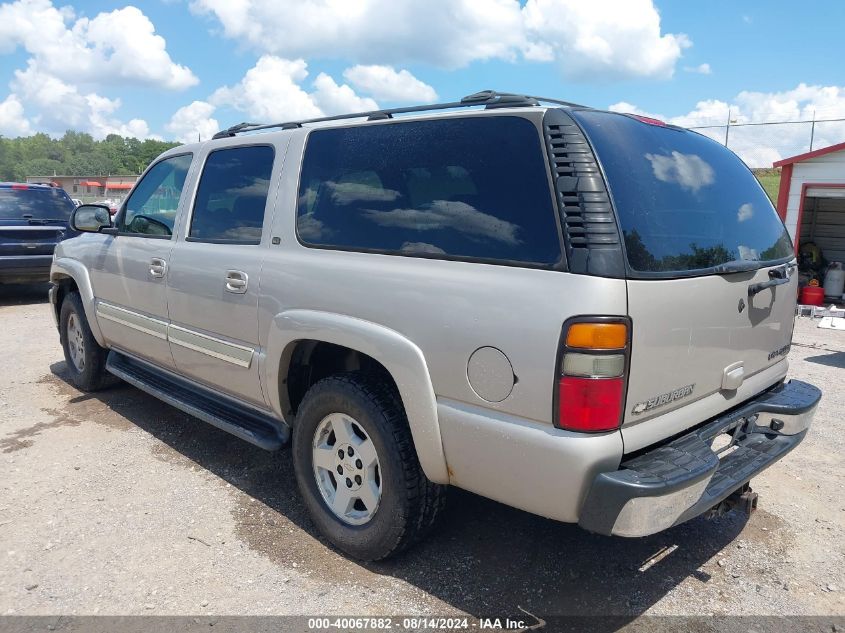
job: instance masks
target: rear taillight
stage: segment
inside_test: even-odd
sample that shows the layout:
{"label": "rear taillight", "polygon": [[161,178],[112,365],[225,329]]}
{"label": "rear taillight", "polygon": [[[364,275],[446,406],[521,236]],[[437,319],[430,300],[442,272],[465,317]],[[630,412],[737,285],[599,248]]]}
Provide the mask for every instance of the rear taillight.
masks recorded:
{"label": "rear taillight", "polygon": [[568,321],[564,327],[560,363],[558,369],[555,420],[556,426],[561,429],[583,432],[605,432],[619,428],[622,421],[631,335],[630,321],[622,317],[581,317]]}

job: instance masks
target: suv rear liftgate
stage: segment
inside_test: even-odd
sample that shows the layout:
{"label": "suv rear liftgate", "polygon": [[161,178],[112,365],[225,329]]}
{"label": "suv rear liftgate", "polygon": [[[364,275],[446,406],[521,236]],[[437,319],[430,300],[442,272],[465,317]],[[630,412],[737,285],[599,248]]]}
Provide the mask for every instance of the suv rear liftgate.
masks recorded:
{"label": "suv rear liftgate", "polygon": [[550,109],[544,117],[544,130],[565,240],[568,269],[571,273],[627,279],[632,334],[630,370],[621,429],[626,455],[618,471],[598,475],[583,505],[579,524],[593,532],[631,536],[649,535],[712,509],[715,514],[740,503],[750,511],[757,501],[747,482],[802,441],[821,395],[818,389],[801,381],[782,382],[786,373],[797,280],[792,274],[793,248],[784,227],[753,175],[735,155],[704,136],[647,119],[591,110]]}

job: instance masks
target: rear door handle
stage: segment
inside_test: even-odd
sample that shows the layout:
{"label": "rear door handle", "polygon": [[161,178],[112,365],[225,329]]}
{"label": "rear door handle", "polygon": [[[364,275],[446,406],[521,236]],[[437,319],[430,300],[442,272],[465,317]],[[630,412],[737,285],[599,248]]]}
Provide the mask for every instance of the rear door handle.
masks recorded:
{"label": "rear door handle", "polygon": [[152,258],[150,262],[149,273],[151,277],[157,278],[161,278],[165,275],[167,267],[166,261],[160,258]]}
{"label": "rear door handle", "polygon": [[246,293],[248,286],[248,276],[245,272],[234,270],[228,270],[226,274],[226,291],[237,294],[242,294]]}

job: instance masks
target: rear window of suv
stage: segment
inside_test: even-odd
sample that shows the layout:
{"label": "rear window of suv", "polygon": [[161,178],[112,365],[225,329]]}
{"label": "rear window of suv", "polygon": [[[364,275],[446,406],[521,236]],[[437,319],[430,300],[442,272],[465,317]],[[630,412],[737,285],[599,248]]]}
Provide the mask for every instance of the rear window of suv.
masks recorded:
{"label": "rear window of suv", "polygon": [[538,129],[529,121],[520,117],[491,116],[406,122],[313,131],[309,137],[301,172],[297,229],[300,240],[307,245],[346,250],[549,266],[561,258],[560,241]]}
{"label": "rear window of suv", "polygon": [[50,188],[37,188],[7,187],[3,186],[0,190],[0,219],[5,220],[26,219],[67,221],[74,208],[72,201],[62,189]]}
{"label": "rear window of suv", "polygon": [[791,239],[766,194],[748,168],[731,152],[713,140],[693,132],[645,123],[629,116],[599,111],[576,111],[574,115],[584,129],[603,167],[624,237],[629,266],[635,271],[650,273],[681,273],[709,269],[734,260],[773,262],[788,258],[794,254]]}

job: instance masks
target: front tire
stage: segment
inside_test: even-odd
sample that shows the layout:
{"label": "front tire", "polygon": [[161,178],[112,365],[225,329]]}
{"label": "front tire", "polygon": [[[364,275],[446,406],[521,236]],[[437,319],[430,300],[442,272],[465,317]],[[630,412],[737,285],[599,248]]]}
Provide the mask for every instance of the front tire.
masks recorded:
{"label": "front tire", "polygon": [[115,382],[114,378],[105,371],[107,350],[99,346],[90,329],[82,304],[80,295],[76,292],[70,292],[62,302],[59,318],[60,339],[71,381],[78,389],[88,392],[101,389]]}
{"label": "front tire", "polygon": [[430,530],[445,501],[445,487],[434,484],[425,477],[416,454],[404,410],[392,386],[371,376],[353,372],[324,378],[310,388],[299,407],[293,434],[293,454],[296,477],[306,505],[317,527],[333,545],[355,558],[372,561],[382,559],[406,548],[420,539]]}

